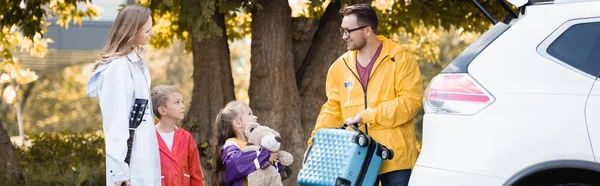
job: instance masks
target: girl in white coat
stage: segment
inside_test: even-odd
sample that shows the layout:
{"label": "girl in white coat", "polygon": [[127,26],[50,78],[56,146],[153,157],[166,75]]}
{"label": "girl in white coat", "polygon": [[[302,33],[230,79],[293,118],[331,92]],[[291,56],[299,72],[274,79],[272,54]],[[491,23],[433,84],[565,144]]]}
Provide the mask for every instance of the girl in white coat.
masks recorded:
{"label": "girl in white coat", "polygon": [[117,16],[100,59],[96,62],[93,74],[90,78],[87,87],[87,96],[94,97],[98,96],[103,118],[103,128],[106,146],[106,185],[111,186],[121,186],[123,183],[128,186],[155,186],[161,184],[160,161],[157,139],[155,133],[151,101],[146,105],[145,113],[141,116],[141,124],[136,128],[131,128],[135,131],[132,144],[130,162],[125,161],[128,151],[129,123],[135,99],[144,99],[151,100],[150,94],[151,81],[145,61],[140,56],[141,46],[148,44],[152,33],[151,11],[145,7],[134,5],[129,5],[122,9]]}

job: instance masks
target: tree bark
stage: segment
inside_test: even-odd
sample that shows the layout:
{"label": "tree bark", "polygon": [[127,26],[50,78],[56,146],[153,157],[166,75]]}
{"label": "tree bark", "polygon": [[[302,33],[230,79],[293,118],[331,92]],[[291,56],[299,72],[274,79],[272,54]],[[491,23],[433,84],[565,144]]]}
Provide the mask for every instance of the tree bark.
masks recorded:
{"label": "tree bark", "polygon": [[291,11],[287,0],[259,0],[258,3],[261,8],[254,8],[252,11],[252,23],[251,64],[252,64],[249,90],[250,106],[261,124],[267,125],[280,132],[282,139],[282,149],[291,153],[294,157],[294,163],[288,167],[291,170],[284,181],[284,185],[297,185],[296,178],[300,168],[302,155],[305,149],[305,143],[302,138],[304,131],[300,124],[300,101],[296,85],[292,39],[292,26]]}
{"label": "tree bark", "polygon": [[[307,141],[314,126],[321,107],[327,100],[325,89],[325,83],[328,70],[334,61],[347,51],[347,46],[338,31],[343,17],[339,12],[342,7],[342,3],[338,0],[328,5],[321,19],[314,41],[299,70],[296,77],[298,81],[298,87],[302,105],[302,116],[301,121],[305,131],[303,140]],[[372,0],[359,0],[355,3],[370,3]]]}
{"label": "tree bark", "polygon": [[292,18],[292,29],[293,27],[292,34],[293,46],[294,64],[294,68],[296,72],[300,69],[312,44],[319,26],[319,20],[317,19],[301,17]]}
{"label": "tree bark", "polygon": [[345,52],[347,47],[345,42],[340,36],[338,31],[341,24],[342,17],[339,12],[342,3],[338,0],[329,4],[320,22],[319,28],[316,35],[313,43],[297,75],[299,92],[302,102],[302,125],[305,131],[303,139],[306,143],[310,135],[310,133],[314,128],[315,123],[321,107],[325,103],[327,99],[325,92],[325,83],[328,69],[331,65],[339,56]]}
{"label": "tree bark", "polygon": [[[189,110],[187,115],[183,122],[183,127],[189,131],[193,136],[199,148],[202,165],[204,169],[205,178],[210,179],[210,165],[209,163],[212,159],[214,141],[213,126],[214,121],[219,112],[225,105],[228,102],[235,99],[233,87],[234,87],[231,71],[230,60],[230,52],[228,46],[225,29],[224,15],[215,11],[213,19],[222,30],[221,36],[213,36],[209,38],[201,38],[191,34],[193,58],[193,76],[194,84],[192,98]],[[191,26],[191,33],[199,33],[198,27]]]}
{"label": "tree bark", "polygon": [[22,181],[23,179],[22,175],[17,165],[15,154],[15,149],[11,142],[7,132],[3,126],[2,122],[0,120],[0,174],[0,178],[7,178],[12,179],[8,182],[0,182],[1,183],[13,183],[17,182],[18,183]]}

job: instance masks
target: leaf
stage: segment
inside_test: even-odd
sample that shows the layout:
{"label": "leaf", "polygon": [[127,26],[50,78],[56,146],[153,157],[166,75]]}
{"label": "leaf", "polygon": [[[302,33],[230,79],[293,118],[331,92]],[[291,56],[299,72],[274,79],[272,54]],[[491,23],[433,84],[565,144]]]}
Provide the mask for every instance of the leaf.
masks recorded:
{"label": "leaf", "polygon": [[208,147],[209,146],[208,142],[205,142],[201,144],[200,147],[200,148],[204,149]]}
{"label": "leaf", "polygon": [[0,76],[0,84],[8,83],[12,80],[11,79],[10,75],[6,74],[7,73],[2,73]]}
{"label": "leaf", "polygon": [[16,91],[14,87],[15,86],[9,85],[4,89],[2,97],[7,102],[5,103],[11,104],[15,103],[16,99]]}
{"label": "leaf", "polygon": [[[40,0],[38,1],[25,1],[26,6],[20,6],[21,1],[4,1],[0,9],[2,13],[0,23],[0,61],[2,64],[2,69],[8,72],[12,79],[15,79],[17,84],[27,84],[38,79],[34,72],[24,69],[18,65],[18,60],[12,55],[18,47],[21,52],[27,52],[32,56],[43,58],[47,52],[48,43],[52,43],[51,39],[43,37],[50,23],[45,21],[48,15],[57,18],[56,24],[62,27],[68,28],[71,20],[75,23],[81,25],[83,17],[91,18],[98,17],[98,8],[91,4],[91,0]],[[83,9],[79,9],[77,4],[82,4],[87,7]],[[5,64],[12,64],[8,68]],[[4,17],[9,14],[8,18]]]}

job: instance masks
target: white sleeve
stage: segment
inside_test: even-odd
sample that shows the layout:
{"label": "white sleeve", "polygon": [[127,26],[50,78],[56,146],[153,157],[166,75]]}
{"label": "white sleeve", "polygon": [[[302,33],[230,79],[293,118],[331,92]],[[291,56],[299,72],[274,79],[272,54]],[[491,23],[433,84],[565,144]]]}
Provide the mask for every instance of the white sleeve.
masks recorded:
{"label": "white sleeve", "polygon": [[106,147],[106,165],[109,176],[112,176],[112,180],[116,182],[129,179],[129,165],[124,161],[128,150],[127,143],[129,136],[129,117],[133,99],[133,94],[134,86],[130,70],[127,63],[120,61],[113,61],[107,69],[102,73],[102,87],[100,93],[100,104],[102,111],[103,121],[103,125]]}

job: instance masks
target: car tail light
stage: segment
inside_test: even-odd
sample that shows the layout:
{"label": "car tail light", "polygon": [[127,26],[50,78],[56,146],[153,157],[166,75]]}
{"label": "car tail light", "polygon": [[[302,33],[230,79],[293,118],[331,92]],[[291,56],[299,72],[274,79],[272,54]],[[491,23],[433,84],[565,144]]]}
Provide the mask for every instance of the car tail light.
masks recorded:
{"label": "car tail light", "polygon": [[455,114],[470,115],[475,114],[490,105],[495,101],[495,97],[492,95],[479,84],[467,73],[457,73],[453,74],[441,74],[435,77],[431,82],[425,92],[424,99],[424,108],[426,113],[447,114]]}

